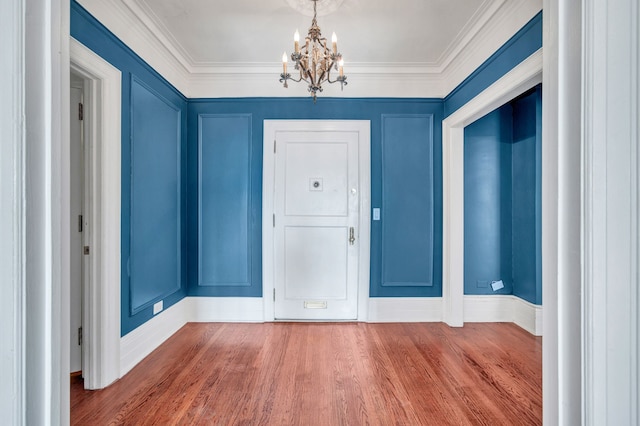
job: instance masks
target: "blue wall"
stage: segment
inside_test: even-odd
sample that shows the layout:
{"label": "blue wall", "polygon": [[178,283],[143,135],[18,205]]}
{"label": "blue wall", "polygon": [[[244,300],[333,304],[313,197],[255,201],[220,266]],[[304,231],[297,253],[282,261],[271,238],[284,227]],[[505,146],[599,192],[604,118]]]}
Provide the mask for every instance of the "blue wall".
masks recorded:
{"label": "blue wall", "polygon": [[542,304],[541,229],[541,191],[542,177],[541,140],[542,120],[541,116],[542,106],[541,86],[537,86],[533,92],[517,99],[511,103],[513,111],[512,176],[512,222],[513,268],[513,294],[535,304]]}
{"label": "blue wall", "polygon": [[491,281],[502,279],[506,287],[498,292],[504,294],[512,294],[511,281],[512,270],[511,257],[511,165],[512,120],[511,107],[507,105],[491,113],[465,128],[464,156],[464,258],[465,294],[488,294],[493,293],[489,285]]}
{"label": "blue wall", "polygon": [[[165,309],[186,296],[261,296],[261,253],[262,123],[264,119],[362,119],[371,121],[372,207],[381,207],[381,220],[371,222],[371,276],[370,293],[371,297],[442,296],[442,198],[441,121],[542,46],[542,18],[538,15],[444,99],[340,99],[322,98],[315,104],[308,99],[265,98],[243,99],[187,99],[73,0],[71,4],[71,35],[120,70],[122,77],[122,335],[152,318],[152,304],[163,299]],[[531,152],[530,138],[523,129],[522,148],[513,150],[514,161],[526,161]],[[541,300],[540,285],[534,291],[515,282],[512,291],[527,299]],[[503,252],[510,251],[511,241],[502,236],[494,244],[499,243]],[[527,257],[510,259],[530,272]],[[522,244],[531,245],[531,236],[522,227]],[[535,147],[537,162],[540,156],[539,127]],[[515,108],[515,114],[525,114],[528,105]],[[497,271],[501,276],[508,264],[503,261]],[[536,189],[535,207],[539,213],[540,197]],[[533,241],[539,251],[540,242],[538,230]],[[535,270],[540,271],[540,259],[536,258]],[[507,199],[520,197],[519,191]],[[498,195],[505,197],[502,186]]]}
{"label": "blue wall", "polygon": [[[541,184],[541,86],[534,89],[473,123],[465,128],[464,167],[465,190],[464,253],[465,294],[513,294],[533,303],[541,304],[541,208],[540,204]],[[490,286],[491,281],[502,279],[506,287],[494,293]]]}
{"label": "blue wall", "polygon": [[[373,221],[371,229],[371,296],[441,296],[442,219],[440,206],[442,202],[441,127],[433,125],[442,121],[442,100],[380,99],[341,99],[321,98],[314,104],[309,98],[253,98],[249,99],[193,99],[188,101],[188,253],[200,253],[188,259],[188,294],[202,296],[262,296],[261,267],[261,215],[263,119],[354,119],[371,121],[372,206],[381,208],[381,221]],[[390,236],[398,229],[412,230],[397,241]]]}
{"label": "blue wall", "polygon": [[122,196],[121,231],[121,335],[125,334],[147,321],[153,316],[152,305],[162,299],[165,309],[186,296],[186,277],[185,258],[186,248],[185,217],[186,199],[184,195],[186,188],[185,172],[186,160],[186,122],[187,100],[173,87],[74,1],[71,1],[71,35],[122,72],[122,111],[121,192]]}

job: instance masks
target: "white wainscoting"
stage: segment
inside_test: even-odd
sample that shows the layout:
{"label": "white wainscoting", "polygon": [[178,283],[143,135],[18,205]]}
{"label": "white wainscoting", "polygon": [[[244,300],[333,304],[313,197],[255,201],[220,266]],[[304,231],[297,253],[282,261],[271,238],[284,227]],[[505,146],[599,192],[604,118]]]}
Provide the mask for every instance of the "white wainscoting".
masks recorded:
{"label": "white wainscoting", "polygon": [[536,336],[542,336],[542,306],[530,303],[518,297],[510,295],[480,295],[476,296],[464,296],[464,322],[512,322]]}

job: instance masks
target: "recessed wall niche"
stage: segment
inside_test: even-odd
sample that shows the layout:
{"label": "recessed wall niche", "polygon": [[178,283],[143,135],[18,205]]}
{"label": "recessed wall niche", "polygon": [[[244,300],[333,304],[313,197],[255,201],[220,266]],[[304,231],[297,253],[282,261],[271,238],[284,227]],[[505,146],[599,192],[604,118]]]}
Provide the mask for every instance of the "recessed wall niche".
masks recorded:
{"label": "recessed wall niche", "polygon": [[[464,145],[464,291],[465,295],[511,294],[538,305],[542,303],[541,266],[541,87],[540,84],[466,127]],[[501,280],[505,287],[494,291],[491,284]]]}

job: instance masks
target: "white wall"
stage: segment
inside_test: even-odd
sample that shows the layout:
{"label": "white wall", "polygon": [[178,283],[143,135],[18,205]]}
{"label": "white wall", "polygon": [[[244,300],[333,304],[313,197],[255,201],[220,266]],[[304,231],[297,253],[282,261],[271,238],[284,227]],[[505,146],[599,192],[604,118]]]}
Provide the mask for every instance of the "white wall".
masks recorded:
{"label": "white wall", "polygon": [[69,417],[68,338],[69,319],[68,309],[62,310],[63,300],[68,300],[69,254],[68,234],[69,230],[68,215],[68,103],[69,84],[68,33],[69,9],[68,0],[30,0],[22,3],[25,8],[25,72],[23,76],[25,84],[26,156],[25,168],[27,175],[25,192],[26,198],[25,248],[26,290],[26,341],[25,380],[26,398],[25,414],[27,424],[67,424]]}
{"label": "white wall", "polygon": [[0,300],[0,412],[3,416],[2,421],[8,424],[22,424],[24,420],[24,323],[22,318],[24,298],[24,205],[22,197],[24,188],[23,171],[24,140],[23,103],[24,79],[24,69],[22,61],[24,26],[24,1],[14,0],[3,5],[0,17],[0,38],[3,42],[3,51],[0,63],[0,106],[0,236],[0,275],[2,282],[3,296]]}
{"label": "white wall", "polygon": [[639,423],[638,288],[639,199],[638,148],[640,28],[638,0],[549,0],[544,2],[543,142],[543,228],[551,231],[543,235],[544,329],[543,354],[543,400],[545,424],[634,425]]}
{"label": "white wall", "polygon": [[543,414],[545,424],[581,424],[581,312],[579,295],[581,291],[581,239],[580,230],[581,204],[580,166],[581,146],[581,86],[580,82],[581,64],[581,0],[546,0],[543,6],[543,41],[544,51],[543,84],[542,195],[543,225],[542,246],[544,323],[543,328]]}
{"label": "white wall", "polygon": [[584,0],[584,4],[583,129],[583,189],[584,193],[583,240],[584,269],[583,286],[583,379],[584,404],[583,423],[589,425],[636,425],[640,423],[639,402],[639,364],[638,287],[640,283],[638,272],[639,217],[638,213],[639,189],[638,158],[640,106],[640,25],[640,8],[637,0]]}

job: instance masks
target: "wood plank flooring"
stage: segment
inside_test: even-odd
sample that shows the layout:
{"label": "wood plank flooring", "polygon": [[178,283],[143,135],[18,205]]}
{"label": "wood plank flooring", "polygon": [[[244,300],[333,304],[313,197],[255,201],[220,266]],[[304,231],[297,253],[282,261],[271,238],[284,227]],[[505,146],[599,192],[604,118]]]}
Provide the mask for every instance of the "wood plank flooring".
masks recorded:
{"label": "wood plank flooring", "polygon": [[346,425],[538,425],[542,423],[541,366],[541,340],[512,324],[467,324],[462,328],[451,328],[441,323],[405,323],[383,324],[349,323],[268,323],[262,324],[188,323],[123,378],[104,390],[84,391],[80,377],[71,381],[71,423],[77,425]]}

